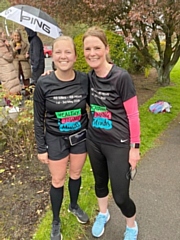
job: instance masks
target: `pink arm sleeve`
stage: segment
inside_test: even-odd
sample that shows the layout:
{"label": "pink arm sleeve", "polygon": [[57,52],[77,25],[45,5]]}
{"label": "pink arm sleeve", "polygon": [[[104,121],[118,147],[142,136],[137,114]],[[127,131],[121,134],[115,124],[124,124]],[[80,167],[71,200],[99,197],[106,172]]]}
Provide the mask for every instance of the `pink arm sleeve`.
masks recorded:
{"label": "pink arm sleeve", "polygon": [[140,143],[140,123],[139,116],[138,105],[137,96],[135,96],[124,102],[123,103],[124,107],[126,111],[129,122],[130,134],[130,142],[133,143]]}

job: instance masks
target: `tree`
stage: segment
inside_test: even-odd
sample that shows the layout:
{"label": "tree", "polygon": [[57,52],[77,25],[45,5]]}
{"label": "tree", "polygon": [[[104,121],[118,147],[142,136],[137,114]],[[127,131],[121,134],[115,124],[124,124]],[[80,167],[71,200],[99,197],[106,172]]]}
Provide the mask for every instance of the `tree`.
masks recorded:
{"label": "tree", "polygon": [[[157,69],[158,75],[158,82],[162,85],[169,85],[170,81],[170,73],[180,56],[180,5],[178,4],[178,0],[145,0],[141,1],[137,0],[70,0],[72,1],[63,0],[55,1],[45,0],[34,1],[34,6],[44,6],[51,16],[56,16],[56,20],[61,23],[77,22],[83,22],[90,25],[101,24],[109,27],[110,29],[115,30],[115,27],[121,31],[127,42],[131,41],[132,43],[140,53],[144,55],[146,62],[153,67]],[[148,47],[150,43],[153,44],[157,51],[157,55],[155,59],[151,54]],[[11,0],[11,3],[27,3],[28,5],[29,0]],[[161,44],[162,38],[165,44]],[[50,9],[46,7],[50,5]]]}
{"label": "tree", "polygon": [[[9,2],[6,0],[1,0],[0,8],[0,12],[2,12],[2,11],[10,6]],[[5,28],[6,26],[6,21],[2,18],[0,16],[0,27]]]}
{"label": "tree", "polygon": [[[163,85],[168,85],[170,82],[170,73],[172,69],[178,60],[180,55],[180,17],[179,6],[176,0],[170,0],[158,1],[124,1],[121,9],[122,14],[117,14],[120,10],[115,12],[115,17],[111,13],[109,16],[109,20],[116,25],[123,31],[124,35],[127,39],[131,39],[134,46],[144,55],[146,62],[157,69],[158,75],[158,82]],[[149,47],[149,43],[153,43],[157,50],[158,56],[155,58],[150,54]],[[161,42],[162,38],[165,41],[165,47]]]}

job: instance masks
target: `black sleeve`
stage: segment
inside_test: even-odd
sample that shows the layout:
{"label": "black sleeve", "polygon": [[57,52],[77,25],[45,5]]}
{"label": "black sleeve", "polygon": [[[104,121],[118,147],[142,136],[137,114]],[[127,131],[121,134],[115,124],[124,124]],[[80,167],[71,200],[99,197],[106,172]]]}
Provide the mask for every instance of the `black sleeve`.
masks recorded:
{"label": "black sleeve", "polygon": [[33,49],[33,60],[34,58],[33,65],[33,71],[35,72],[37,71],[39,66],[40,60],[41,55],[42,43],[40,39],[36,38],[34,42]]}
{"label": "black sleeve", "polygon": [[90,80],[88,75],[88,91],[87,100],[86,100],[89,107],[90,105]]}
{"label": "black sleeve", "polygon": [[124,102],[133,97],[136,95],[136,91],[135,90],[134,84],[130,75],[126,70],[123,70],[121,74],[120,73],[119,81],[117,83],[117,89],[121,97],[123,102]]}
{"label": "black sleeve", "polygon": [[90,90],[90,83],[89,79],[88,74],[84,73],[81,73],[82,77],[81,78],[81,83],[84,91],[86,95],[86,102],[89,106],[89,102],[90,98],[89,100]]}
{"label": "black sleeve", "polygon": [[35,89],[34,94],[34,125],[35,135],[37,147],[38,153],[43,153],[47,152],[47,147],[45,141],[45,136],[44,132],[45,126],[45,99],[44,94],[40,85],[41,82],[38,82]]}

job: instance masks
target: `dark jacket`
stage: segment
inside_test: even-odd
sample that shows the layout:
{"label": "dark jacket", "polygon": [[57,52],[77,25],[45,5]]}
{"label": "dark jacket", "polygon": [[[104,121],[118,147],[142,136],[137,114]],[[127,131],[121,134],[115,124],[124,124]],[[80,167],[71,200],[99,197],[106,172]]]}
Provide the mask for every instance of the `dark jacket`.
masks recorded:
{"label": "dark jacket", "polygon": [[41,40],[37,35],[37,33],[32,30],[28,28],[25,28],[26,32],[27,32],[28,38],[30,45],[29,53],[32,67],[33,72],[36,72],[39,68],[44,69],[45,67],[44,53],[43,48],[43,44]]}

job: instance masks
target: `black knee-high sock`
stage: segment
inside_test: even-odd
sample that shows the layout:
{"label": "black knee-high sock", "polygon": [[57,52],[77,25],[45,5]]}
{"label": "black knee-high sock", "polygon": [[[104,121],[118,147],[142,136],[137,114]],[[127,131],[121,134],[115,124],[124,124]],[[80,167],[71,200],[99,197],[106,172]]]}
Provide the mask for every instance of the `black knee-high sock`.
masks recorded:
{"label": "black knee-high sock", "polygon": [[78,179],[74,180],[70,178],[69,177],[68,189],[69,187],[70,200],[71,204],[71,208],[77,208],[77,202],[80,188],[81,184],[81,177]]}
{"label": "black knee-high sock", "polygon": [[51,184],[50,193],[50,198],[52,207],[53,217],[53,221],[56,220],[56,221],[60,221],[59,215],[61,206],[62,204],[64,190],[64,186],[60,187],[61,188],[56,188],[52,185]]}

